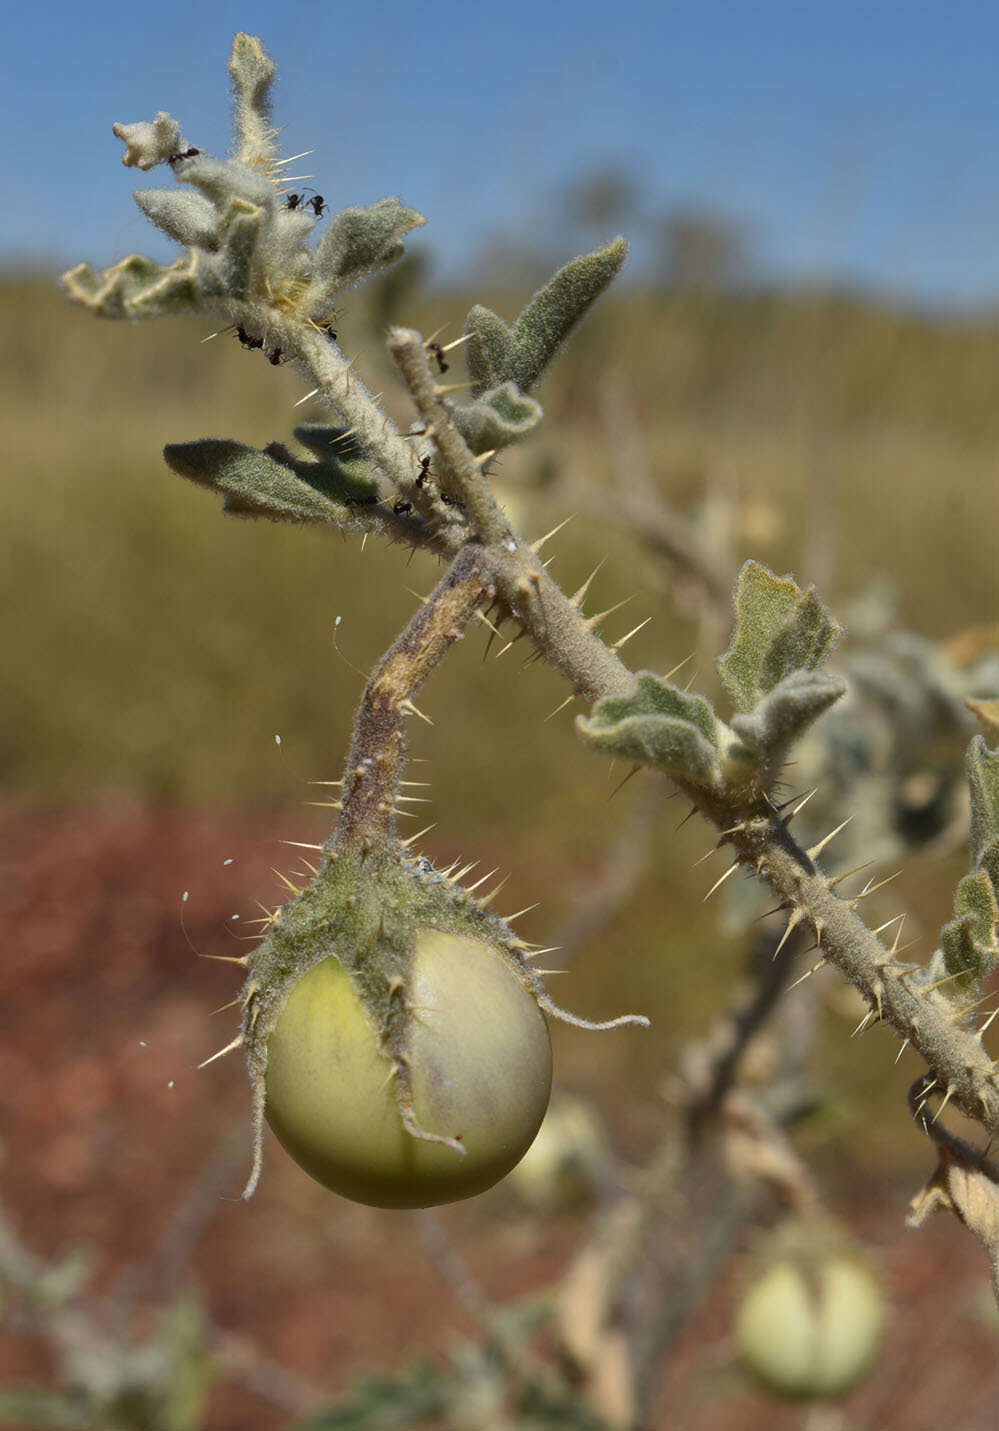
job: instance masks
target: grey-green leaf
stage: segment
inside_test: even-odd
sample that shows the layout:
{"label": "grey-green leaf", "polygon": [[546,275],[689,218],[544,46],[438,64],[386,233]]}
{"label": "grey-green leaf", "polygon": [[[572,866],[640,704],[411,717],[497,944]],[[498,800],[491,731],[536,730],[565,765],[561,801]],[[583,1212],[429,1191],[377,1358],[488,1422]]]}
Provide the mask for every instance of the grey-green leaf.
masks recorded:
{"label": "grey-green leaf", "polygon": [[246,201],[237,199],[229,207],[220,226],[221,250],[218,261],[227,295],[236,300],[246,299],[253,291],[254,261],[263,230],[265,210]]}
{"label": "grey-green leaf", "polygon": [[228,67],[233,86],[236,150],[239,157],[249,160],[265,158],[272,150],[274,135],[271,119],[271,88],[276,71],[276,65],[264,51],[258,38],[241,32],[234,37]]}
{"label": "grey-green leaf", "polygon": [[233,202],[241,200],[249,204],[268,208],[277,206],[276,189],[269,179],[255,168],[235,160],[223,161],[206,154],[199,154],[175,169],[178,180],[197,189],[223,213]]}
{"label": "grey-green leaf", "polygon": [[137,205],[150,220],[170,238],[186,246],[194,246],[211,249],[217,246],[219,216],[213,204],[198,192],[153,189],[136,191],[133,197]]}
{"label": "grey-green leaf", "polygon": [[735,602],[735,628],[730,646],[718,663],[721,680],[740,711],[751,712],[759,700],[795,671],[814,671],[837,642],[842,629],[812,589],[803,592],[791,576],[779,578],[758,562],[747,562],[740,573]]}
{"label": "grey-green leaf", "polygon": [[[999,754],[989,749],[981,735],[974,737],[970,743],[967,755],[967,768],[971,800],[971,850],[973,861],[989,867],[995,842],[999,837]],[[989,872],[999,894],[999,870],[993,871],[990,867]]]}
{"label": "grey-green leaf", "polygon": [[124,165],[146,171],[160,163],[167,162],[182,149],[183,145],[179,124],[166,111],[159,111],[152,122],[141,121],[131,124],[114,123],[111,130],[126,146],[122,161]]}
{"label": "grey-green leaf", "polygon": [[340,211],[331,218],[316,248],[310,306],[315,308],[330,300],[333,294],[397,260],[403,252],[402,238],[408,232],[426,222],[424,217],[395,198],[385,198],[366,208],[350,207]]}
{"label": "grey-green leaf", "polygon": [[720,772],[716,720],[709,704],[701,697],[681,691],[653,673],[641,672],[636,676],[634,690],[628,696],[603,698],[595,703],[590,716],[577,718],[577,731],[586,742],[605,752],[638,761],[707,786],[715,783]]}
{"label": "grey-green leaf", "polygon": [[174,472],[204,487],[220,492],[224,498],[223,509],[231,514],[269,517],[275,520],[302,522],[340,522],[344,516],[343,507],[319,489],[301,480],[293,470],[268,452],[261,452],[234,441],[217,439],[204,439],[199,441],[168,445],[164,450],[165,460]]}
{"label": "grey-green leaf", "polygon": [[529,432],[540,422],[543,412],[537,401],[521,393],[511,381],[483,393],[473,403],[462,405],[448,403],[450,415],[473,453],[482,453],[503,448]]}
{"label": "grey-green leaf", "polygon": [[515,321],[512,331],[513,351],[511,362],[502,376],[513,380],[523,392],[528,392],[537,382],[567,336],[620,270],[627,253],[627,242],[620,236],[604,247],[570,261],[534,296]]}
{"label": "grey-green leaf", "polygon": [[477,304],[468,313],[465,324],[467,369],[472,385],[473,394],[477,397],[487,390],[501,385],[507,377],[512,366],[513,350],[513,335],[504,321],[488,308]]}
{"label": "grey-green leaf", "polygon": [[999,922],[999,909],[990,879],[984,869],[967,874],[959,883],[955,898],[955,918],[943,927],[942,945],[946,967],[950,975],[967,974],[967,979],[956,978],[954,993],[969,985],[976,987],[996,965],[999,951],[996,946],[997,926]]}
{"label": "grey-green leaf", "polygon": [[131,255],[116,265],[97,274],[83,263],[64,275],[61,281],[70,298],[97,316],[113,318],[142,318],[197,310],[201,304],[202,287],[200,262],[197,253],[183,255],[172,265],[165,267],[140,255]]}
{"label": "grey-green leaf", "polygon": [[846,685],[841,679],[809,671],[797,671],[786,677],[761,699],[750,713],[735,715],[731,728],[745,749],[740,754],[765,775],[773,776],[783,764],[790,749],[808,727],[845,693]]}

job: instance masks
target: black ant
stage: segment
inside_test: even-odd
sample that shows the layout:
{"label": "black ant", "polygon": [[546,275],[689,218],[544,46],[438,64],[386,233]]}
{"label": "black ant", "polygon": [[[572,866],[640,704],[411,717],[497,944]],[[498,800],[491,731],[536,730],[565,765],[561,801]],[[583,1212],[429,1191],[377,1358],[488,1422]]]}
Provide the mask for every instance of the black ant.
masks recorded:
{"label": "black ant", "polygon": [[422,489],[429,473],[431,458],[430,456],[424,456],[420,462],[420,471],[415,484],[418,489]]}
{"label": "black ant", "polygon": [[456,507],[461,510],[465,510],[465,503],[461,499],[452,497],[442,492],[440,494],[441,501],[447,506],[452,507]]}
{"label": "black ant", "polygon": [[334,329],[331,322],[318,325],[319,331],[325,335],[330,341],[336,341],[337,337],[337,333]]}
{"label": "black ant", "polygon": [[349,507],[354,506],[367,506],[376,505],[380,499],[376,496],[364,497],[348,497],[345,498],[345,505]]}
{"label": "black ant", "polygon": [[426,345],[428,352],[436,359],[441,376],[448,371],[449,366],[444,357],[444,350],[438,342],[428,342]]}
{"label": "black ant", "polygon": [[280,364],[282,356],[282,351],[280,347],[277,347],[267,354],[269,362],[273,365],[276,366]]}
{"label": "black ant", "polygon": [[179,152],[169,158],[168,163],[172,166],[183,160],[195,157],[201,154],[201,150],[192,146],[181,152]]}
{"label": "black ant", "polygon": [[412,510],[412,504],[404,501],[400,501],[394,504],[393,509],[394,514],[398,515],[409,514]]}
{"label": "black ant", "polygon": [[310,197],[306,197],[307,190],[301,193],[293,192],[288,194],[285,199],[285,208],[293,211],[311,207],[317,219],[321,217],[327,211],[328,207],[325,203],[322,195],[314,194]]}
{"label": "black ant", "polygon": [[251,337],[242,325],[238,325],[236,329],[237,337],[240,343],[244,348],[252,350],[257,349],[262,349],[265,341],[261,338],[255,338]]}

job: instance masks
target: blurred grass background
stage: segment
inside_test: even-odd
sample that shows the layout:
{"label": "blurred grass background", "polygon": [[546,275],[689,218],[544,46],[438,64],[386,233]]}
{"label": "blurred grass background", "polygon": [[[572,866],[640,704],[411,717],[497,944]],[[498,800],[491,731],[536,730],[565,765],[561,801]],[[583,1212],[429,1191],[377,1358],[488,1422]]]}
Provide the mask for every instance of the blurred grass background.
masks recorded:
{"label": "blurred grass background", "polygon": [[[363,676],[437,576],[430,559],[318,532],[221,518],[214,499],[173,477],[159,457],[163,443],[213,435],[263,445],[314,412],[299,406],[301,379],[190,323],[100,324],[66,306],[53,282],[8,278],[0,285],[5,469],[0,498],[5,554],[0,572],[0,637],[4,654],[0,774],[7,799],[30,806],[120,801],[271,811],[284,831],[310,780],[338,775]],[[646,286],[609,297],[575,337],[542,394],[547,420],[534,440],[505,458],[499,475],[526,536],[540,535],[571,510],[579,481],[605,487],[611,468],[600,404],[609,375],[632,398],[658,485],[689,514],[722,495],[734,517],[736,553],[800,572],[803,552],[835,545],[834,577],[825,595],[838,607],[877,580],[896,588],[903,621],[936,638],[996,616],[994,532],[999,526],[999,320],[931,315],[837,292],[776,292],[694,283]],[[460,853],[511,869],[510,909],[542,901],[528,934],[543,940],[599,868],[600,854],[626,806],[607,801],[620,775],[575,742],[569,710],[546,722],[565,692],[537,665],[522,669],[522,646],[484,663],[485,629],[471,634],[429,686],[423,704],[435,723],[412,732],[419,777],[432,780],[428,852],[444,859]],[[654,1036],[617,1045],[568,1035],[565,1070],[606,1093],[625,1142],[655,1129],[657,1079],[680,1043],[710,1022],[742,957],[741,941],[724,939],[700,897],[723,866],[689,870],[707,843],[696,823],[675,837],[676,806],[666,806],[650,868],[630,909],[559,985],[559,998],[584,1012],[640,1008],[653,1016]],[[633,664],[665,671],[695,648],[694,624],[674,606],[664,574],[631,540],[582,513],[556,540],[553,573],[573,590],[604,556],[590,609],[634,598],[608,625],[615,637],[649,614],[655,618],[629,648]],[[882,1034],[851,1044],[839,1019],[832,1020],[824,1064],[836,1109],[819,1139],[841,1174],[871,1158],[922,1163],[926,1154],[900,1112],[909,1069],[889,1071],[893,1054]],[[470,302],[485,301],[510,318],[530,290],[410,293],[403,284],[350,296],[338,325],[344,347],[402,422],[410,416],[381,354],[386,315],[456,338]],[[907,896],[924,915],[927,938],[945,914],[959,864],[909,871]],[[301,839],[324,838],[325,811],[301,810]]]}

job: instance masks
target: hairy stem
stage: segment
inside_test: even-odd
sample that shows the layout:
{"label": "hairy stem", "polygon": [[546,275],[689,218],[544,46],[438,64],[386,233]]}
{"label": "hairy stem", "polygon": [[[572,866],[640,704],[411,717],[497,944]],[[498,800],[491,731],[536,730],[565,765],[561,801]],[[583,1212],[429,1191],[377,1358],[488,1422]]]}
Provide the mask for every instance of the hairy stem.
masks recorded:
{"label": "hairy stem", "polygon": [[454,495],[460,495],[474,526],[484,543],[498,543],[510,537],[509,523],[494,498],[483,475],[481,461],[474,456],[451,420],[441,399],[442,395],[433,375],[422,338],[413,330],[397,328],[391,330],[388,341],[389,350],[407,384],[425,428],[425,437],[433,440],[449,473],[459,490]]}
{"label": "hairy stem", "polygon": [[[674,783],[721,833],[719,842],[732,845],[737,861],[748,866],[777,894],[795,922],[805,919],[814,931],[825,960],[836,965],[866,998],[876,1018],[889,1024],[924,1057],[933,1074],[935,1092],[992,1132],[999,1133],[999,1091],[992,1061],[962,1014],[943,996],[920,984],[921,971],[901,964],[855,912],[856,900],[842,900],[765,795],[748,804],[733,795],[713,792],[675,776]],[[597,635],[594,618],[587,618],[550,578],[531,547],[511,536],[485,548],[486,567],[500,599],[529,635],[542,658],[569,682],[576,694],[590,700],[632,692],[635,675]],[[443,406],[437,402],[433,416],[434,440],[454,483],[467,500],[484,482],[477,463]],[[398,339],[409,355],[402,369],[416,401],[429,368],[417,334]],[[488,526],[488,505],[481,495],[477,498]]]}
{"label": "hairy stem", "polygon": [[494,593],[483,548],[471,543],[462,550],[449,571],[373,670],[362,695],[343,779],[339,819],[327,848],[332,853],[350,850],[364,852],[395,834],[397,794],[405,759],[406,718],[415,711],[413,698],[480,608],[492,600]]}
{"label": "hairy stem", "polygon": [[457,551],[467,536],[459,513],[450,511],[434,500],[423,485],[418,485],[421,473],[413,442],[405,440],[346,360],[337,346],[313,326],[302,323],[288,323],[285,340],[317,384],[317,390],[339,418],[348,422],[359,443],[401,499],[410,502],[421,515],[438,526],[442,549],[451,553]]}

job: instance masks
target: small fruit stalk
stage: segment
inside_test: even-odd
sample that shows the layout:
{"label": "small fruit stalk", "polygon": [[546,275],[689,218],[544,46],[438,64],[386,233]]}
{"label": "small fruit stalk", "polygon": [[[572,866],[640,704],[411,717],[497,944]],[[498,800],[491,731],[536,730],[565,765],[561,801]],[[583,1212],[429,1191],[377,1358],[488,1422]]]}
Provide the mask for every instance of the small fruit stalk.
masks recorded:
{"label": "small fruit stalk", "polygon": [[531,1144],[547,1108],[551,1085],[551,1048],[544,1012],[591,1029],[648,1022],[631,1014],[601,1025],[574,1018],[554,1005],[530,963],[532,951],[489,907],[492,896],[460,884],[468,869],[439,871],[398,836],[396,825],[404,790],[406,724],[419,688],[478,612],[494,598],[480,547],[469,545],[376,667],[364,691],[340,792],[336,829],[318,852],[311,882],[267,918],[263,941],[246,959],[242,1028],[228,1048],[244,1047],[254,1094],[256,1151],[246,1197],[259,1180],[264,1119],[295,1160],[323,1185],[356,1200],[384,1207],[430,1206],[479,1193],[510,1171]]}

